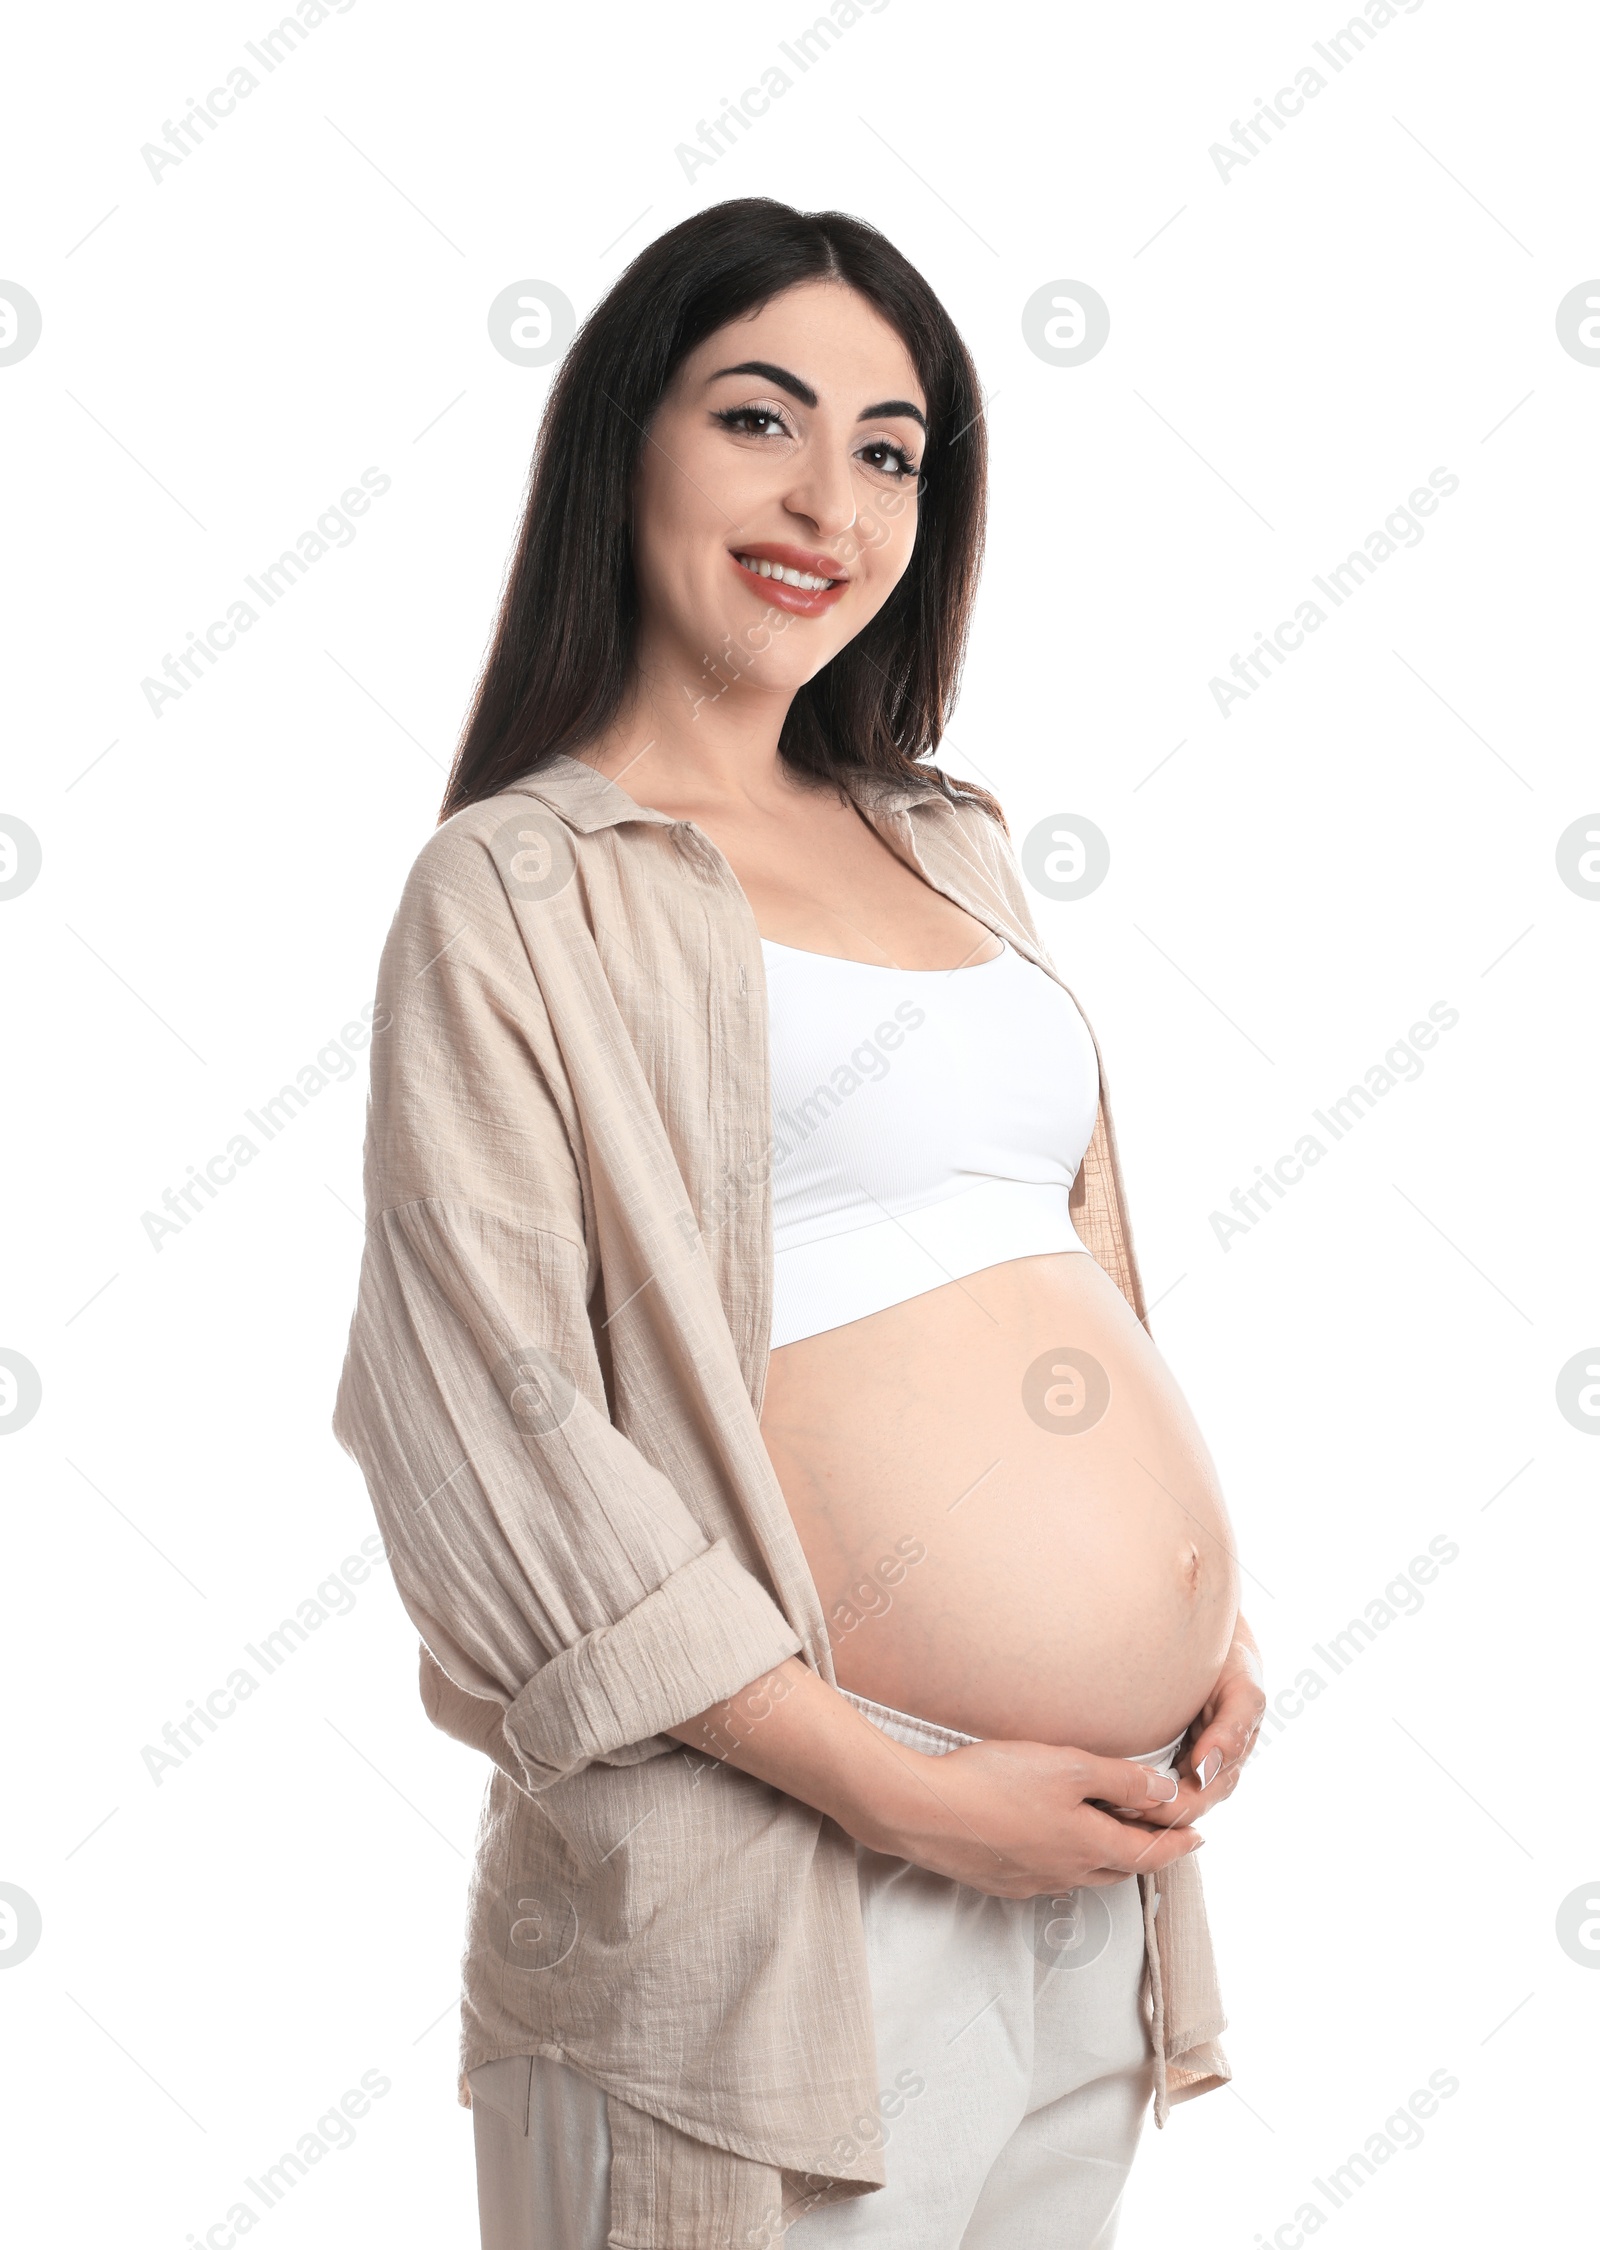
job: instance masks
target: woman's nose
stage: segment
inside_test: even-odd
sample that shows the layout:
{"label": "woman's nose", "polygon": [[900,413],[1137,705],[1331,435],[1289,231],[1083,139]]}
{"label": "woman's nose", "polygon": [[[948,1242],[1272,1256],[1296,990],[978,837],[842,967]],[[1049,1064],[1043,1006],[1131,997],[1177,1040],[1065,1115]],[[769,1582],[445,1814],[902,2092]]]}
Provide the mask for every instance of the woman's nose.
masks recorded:
{"label": "woman's nose", "polygon": [[843,460],[829,461],[814,455],[804,463],[801,472],[784,497],[786,510],[807,520],[819,539],[837,538],[851,529],[857,517],[856,494],[849,463]]}

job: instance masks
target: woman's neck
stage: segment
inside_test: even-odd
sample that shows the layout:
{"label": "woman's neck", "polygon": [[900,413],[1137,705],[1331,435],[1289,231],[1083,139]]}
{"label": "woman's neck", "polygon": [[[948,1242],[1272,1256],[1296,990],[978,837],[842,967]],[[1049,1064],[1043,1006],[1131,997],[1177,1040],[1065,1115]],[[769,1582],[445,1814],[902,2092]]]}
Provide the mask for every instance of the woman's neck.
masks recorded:
{"label": "woman's neck", "polygon": [[686,690],[677,666],[668,671],[639,669],[632,692],[616,719],[575,755],[617,783],[640,802],[678,817],[693,817],[696,810],[743,804],[770,806],[800,786],[782,760],[777,743],[792,699],[707,670],[703,679]]}

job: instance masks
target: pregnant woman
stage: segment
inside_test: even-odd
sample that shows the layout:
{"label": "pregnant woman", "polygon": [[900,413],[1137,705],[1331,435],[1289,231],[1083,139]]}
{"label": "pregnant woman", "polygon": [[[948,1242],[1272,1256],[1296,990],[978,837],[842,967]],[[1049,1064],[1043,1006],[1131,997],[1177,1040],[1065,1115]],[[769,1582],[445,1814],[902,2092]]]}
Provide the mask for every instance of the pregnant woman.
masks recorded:
{"label": "pregnant woman", "polygon": [[1109,2244],[1142,2117],[1227,2079],[1192,1823],[1233,1790],[1263,1709],[1225,1510],[1206,1444],[1148,1332],[1096,1042],[1039,941],[997,804],[932,765],[956,682],[982,545],[984,430],[972,362],[928,284],[862,222],[751,199],[715,206],[646,249],[588,320],[555,380],[503,610],[436,833],[416,861],[382,959],[366,1164],[368,1244],[334,1427],[363,1468],[420,1652],[429,1716],[493,1760],[470,1901],[460,2088],[473,2108],[484,2250],[830,2250],[1064,2250]]}

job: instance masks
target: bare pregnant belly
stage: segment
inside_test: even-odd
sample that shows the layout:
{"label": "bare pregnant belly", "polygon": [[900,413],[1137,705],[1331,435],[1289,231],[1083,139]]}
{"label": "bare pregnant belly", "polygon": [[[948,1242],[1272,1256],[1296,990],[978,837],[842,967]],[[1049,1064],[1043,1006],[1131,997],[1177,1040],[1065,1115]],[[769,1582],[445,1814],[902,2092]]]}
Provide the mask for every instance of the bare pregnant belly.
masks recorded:
{"label": "bare pregnant belly", "polygon": [[1239,1600],[1232,1537],[1212,1461],[1180,1390],[1120,1291],[1085,1252],[1013,1260],[771,1353],[760,1426],[827,1614],[839,1684],[872,1699],[978,1736],[1025,1739],[1123,1756],[1164,1745],[1188,1725],[1211,1688],[1230,1642]]}

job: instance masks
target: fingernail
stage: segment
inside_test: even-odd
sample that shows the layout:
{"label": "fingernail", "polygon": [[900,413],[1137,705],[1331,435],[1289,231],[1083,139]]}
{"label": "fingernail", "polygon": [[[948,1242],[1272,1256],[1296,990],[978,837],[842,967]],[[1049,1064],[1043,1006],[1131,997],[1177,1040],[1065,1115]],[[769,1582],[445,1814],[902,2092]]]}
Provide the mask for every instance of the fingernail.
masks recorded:
{"label": "fingernail", "polygon": [[1179,1793],[1179,1784],[1175,1775],[1150,1773],[1147,1794],[1152,1801],[1169,1802],[1175,1801]]}
{"label": "fingernail", "polygon": [[1196,1770],[1196,1779],[1199,1786],[1203,1789],[1209,1786],[1218,1774],[1222,1762],[1220,1750],[1212,1749]]}

